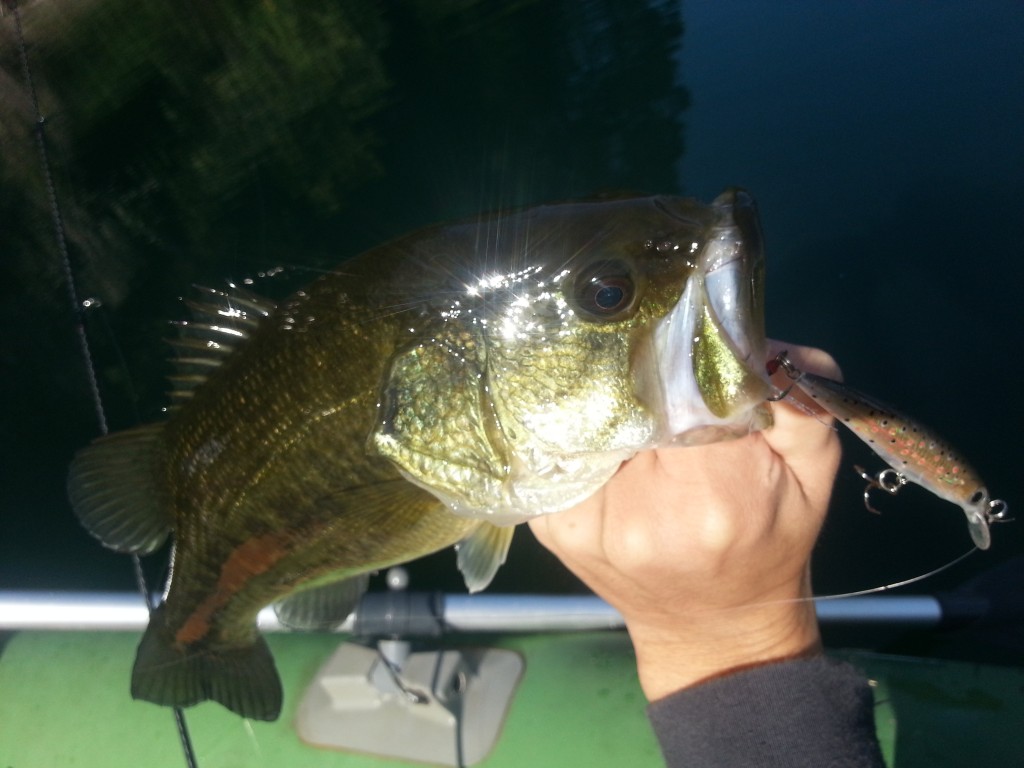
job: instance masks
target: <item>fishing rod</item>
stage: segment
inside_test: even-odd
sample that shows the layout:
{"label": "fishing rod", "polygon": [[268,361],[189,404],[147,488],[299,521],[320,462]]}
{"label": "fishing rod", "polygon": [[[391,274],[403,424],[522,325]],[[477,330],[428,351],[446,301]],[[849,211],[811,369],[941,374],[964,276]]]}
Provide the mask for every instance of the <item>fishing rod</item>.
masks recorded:
{"label": "fishing rod", "polygon": [[[12,12],[25,85],[31,102],[34,121],[34,136],[45,184],[57,249],[79,347],[92,398],[99,434],[107,435],[109,430],[84,320],[86,304],[81,301],[69,252],[63,216],[54,182],[45,133],[46,120],[40,107],[28,54],[18,0],[3,0],[4,5]],[[180,708],[173,708],[173,714],[187,768],[198,768],[184,713]],[[139,556],[132,553],[131,560],[138,593],[134,598],[137,602],[141,596],[146,616],[153,611],[154,604],[151,600]]]}

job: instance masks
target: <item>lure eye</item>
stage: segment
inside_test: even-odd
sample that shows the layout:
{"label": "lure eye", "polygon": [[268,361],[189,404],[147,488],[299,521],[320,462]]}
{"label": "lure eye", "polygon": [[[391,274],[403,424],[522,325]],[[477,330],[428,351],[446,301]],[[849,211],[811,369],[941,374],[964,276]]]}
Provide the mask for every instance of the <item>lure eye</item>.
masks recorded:
{"label": "lure eye", "polygon": [[583,311],[597,318],[606,319],[616,318],[632,307],[636,294],[635,282],[628,267],[619,261],[593,263],[579,273],[575,285],[575,297],[577,306]]}

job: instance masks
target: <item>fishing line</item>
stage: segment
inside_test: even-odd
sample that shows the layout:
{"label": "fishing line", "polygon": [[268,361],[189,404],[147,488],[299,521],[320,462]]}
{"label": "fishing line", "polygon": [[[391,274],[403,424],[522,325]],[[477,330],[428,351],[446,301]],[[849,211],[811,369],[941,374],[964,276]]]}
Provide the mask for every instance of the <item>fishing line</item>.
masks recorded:
{"label": "fishing line", "polygon": [[715,610],[725,612],[747,610],[767,606],[830,601],[857,597],[886,592],[916,583],[930,578],[958,565],[972,555],[980,551],[976,546],[940,566],[924,573],[909,578],[879,586],[865,589],[828,595],[813,595],[805,597],[786,598],[748,603]]}
{"label": "fishing line", "polygon": [[940,566],[932,570],[907,579],[876,587],[851,592],[797,599],[801,601],[826,601],[867,595],[884,592],[919,582],[941,573],[957,565],[980,550],[976,546]]}
{"label": "fishing line", "polygon": [[258,739],[249,719],[242,719],[243,729],[257,758],[262,765],[266,763],[265,758]]}
{"label": "fishing line", "polygon": [[141,423],[142,417],[139,408],[139,396],[129,371],[129,367],[122,348],[111,324],[105,306],[98,298],[87,298],[82,301],[82,306],[89,311],[89,317],[97,319],[116,359],[118,367],[126,374],[123,385],[127,391],[134,423]]}
{"label": "fishing line", "polygon": [[[108,434],[109,429],[86,329],[84,316],[86,307],[81,303],[69,253],[63,217],[56,192],[45,136],[45,119],[40,108],[31,68],[17,0],[3,0],[13,15],[23,75],[32,106],[34,121],[34,133],[49,204],[54,233],[80,351],[92,397],[95,413],[100,434],[104,436]],[[186,765],[190,768],[198,768],[183,712],[180,708],[174,708],[174,715]],[[139,556],[132,553],[133,570],[137,588],[150,614],[153,608]]]}

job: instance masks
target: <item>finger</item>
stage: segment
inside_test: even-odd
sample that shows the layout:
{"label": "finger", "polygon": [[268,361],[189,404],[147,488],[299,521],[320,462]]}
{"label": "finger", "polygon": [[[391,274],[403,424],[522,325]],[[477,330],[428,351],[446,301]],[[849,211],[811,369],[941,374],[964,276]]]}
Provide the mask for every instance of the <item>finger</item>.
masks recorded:
{"label": "finger", "polygon": [[764,437],[773,450],[787,458],[796,455],[808,454],[813,455],[821,451],[830,450],[832,442],[837,438],[837,431],[832,417],[821,409],[809,410],[803,402],[794,403],[783,401],[772,404],[774,423],[772,428],[764,431]]}

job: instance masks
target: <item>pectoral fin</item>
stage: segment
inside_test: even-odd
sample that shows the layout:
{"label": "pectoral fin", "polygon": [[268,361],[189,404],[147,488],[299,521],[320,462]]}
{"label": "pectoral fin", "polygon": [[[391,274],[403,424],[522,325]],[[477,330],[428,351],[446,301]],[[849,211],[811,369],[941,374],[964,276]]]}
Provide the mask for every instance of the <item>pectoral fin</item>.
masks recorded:
{"label": "pectoral fin", "polygon": [[500,527],[484,522],[479,525],[471,535],[456,545],[458,569],[462,572],[468,589],[471,593],[481,591],[488,586],[500,566],[504,563],[513,537],[515,526]]}

